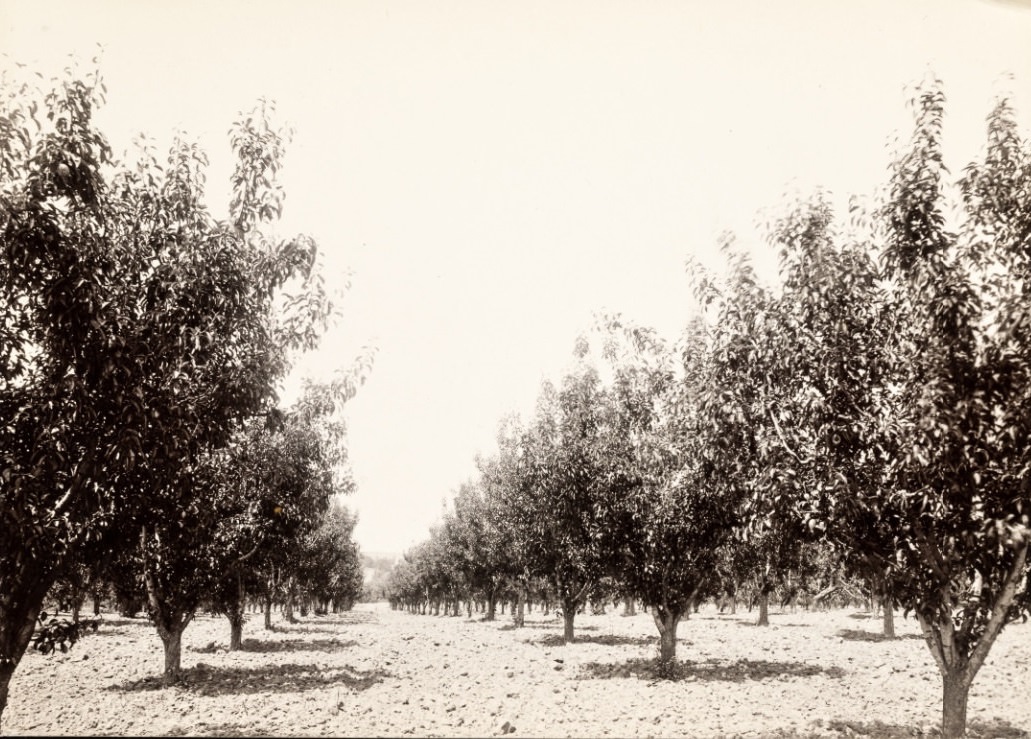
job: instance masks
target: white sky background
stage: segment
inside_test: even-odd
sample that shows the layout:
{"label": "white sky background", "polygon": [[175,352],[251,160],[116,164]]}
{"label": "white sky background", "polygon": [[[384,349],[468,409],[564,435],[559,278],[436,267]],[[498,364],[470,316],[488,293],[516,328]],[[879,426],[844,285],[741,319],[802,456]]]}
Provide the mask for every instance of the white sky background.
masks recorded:
{"label": "white sky background", "polygon": [[[932,72],[944,80],[947,99],[946,156],[956,175],[982,146],[985,118],[997,93],[1013,93],[1025,133],[1031,131],[1031,6],[1011,0],[871,0],[867,2],[442,2],[378,0],[371,2],[0,2],[0,52],[48,71],[75,51],[88,61],[100,43],[109,99],[99,118],[117,153],[141,130],[165,147],[176,127],[201,141],[212,160],[208,189],[214,212],[225,214],[231,164],[227,132],[232,121],[261,95],[277,100],[279,118],[297,131],[285,162],[286,209],[282,235],[303,230],[320,242],[334,284],[353,273],[342,322],[302,370],[318,375],[347,364],[364,343],[379,347],[373,374],[348,410],[351,458],[360,490],[346,502],[360,514],[356,537],[366,552],[399,552],[425,537],[445,498],[474,471],[474,454],[493,450],[497,422],[509,411],[529,412],[543,377],[555,377],[570,357],[575,336],[599,309],[618,311],[673,338],[690,313],[689,285],[682,265],[688,255],[717,266],[717,235],[733,228],[746,243],[759,242],[753,228],[758,213],[782,205],[784,193],[827,187],[838,196],[869,192],[885,179],[891,135],[910,132],[905,89]],[[757,260],[770,266],[773,256],[759,248]]]}

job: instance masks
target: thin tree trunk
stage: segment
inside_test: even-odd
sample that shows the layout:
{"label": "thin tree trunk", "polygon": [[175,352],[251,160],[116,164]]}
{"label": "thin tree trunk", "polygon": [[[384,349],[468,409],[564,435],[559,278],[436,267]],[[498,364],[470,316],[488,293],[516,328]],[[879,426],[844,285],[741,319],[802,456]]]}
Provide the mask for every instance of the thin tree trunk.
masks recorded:
{"label": "thin tree trunk", "polygon": [[883,613],[882,630],[883,636],[893,639],[896,635],[894,625],[894,599],[889,595],[884,595],[882,602]]}
{"label": "thin tree trunk", "polygon": [[624,605],[623,616],[636,616],[636,609],[635,600],[632,598],[624,598]]}
{"label": "thin tree trunk", "polygon": [[291,624],[295,624],[298,622],[294,615],[294,596],[292,583],[291,583],[287,593],[283,607],[283,616],[286,621]]}
{"label": "thin tree trunk", "polygon": [[518,587],[516,604],[513,610],[513,622],[516,628],[520,628],[524,626],[525,618],[525,604],[526,600],[524,587]]}
{"label": "thin tree trunk", "polygon": [[269,631],[273,630],[271,619],[272,609],[272,599],[270,595],[266,595],[263,604],[263,621],[264,629]]}
{"label": "thin tree trunk", "polygon": [[245,617],[246,603],[244,582],[241,574],[236,572],[236,586],[235,601],[231,604],[227,615],[230,623],[231,628],[229,650],[233,651],[242,649],[242,634]]}

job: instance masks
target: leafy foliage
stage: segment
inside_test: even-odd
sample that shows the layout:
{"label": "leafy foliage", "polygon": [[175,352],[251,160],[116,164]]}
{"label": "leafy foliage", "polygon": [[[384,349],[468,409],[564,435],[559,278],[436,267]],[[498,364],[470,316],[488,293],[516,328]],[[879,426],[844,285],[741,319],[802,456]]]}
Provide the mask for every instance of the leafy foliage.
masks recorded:
{"label": "leafy foliage", "polygon": [[77,621],[62,619],[49,615],[46,611],[42,611],[38,617],[39,624],[32,636],[32,648],[45,655],[59,651],[64,654],[83,636],[88,633],[97,631],[101,622],[99,618],[84,619]]}

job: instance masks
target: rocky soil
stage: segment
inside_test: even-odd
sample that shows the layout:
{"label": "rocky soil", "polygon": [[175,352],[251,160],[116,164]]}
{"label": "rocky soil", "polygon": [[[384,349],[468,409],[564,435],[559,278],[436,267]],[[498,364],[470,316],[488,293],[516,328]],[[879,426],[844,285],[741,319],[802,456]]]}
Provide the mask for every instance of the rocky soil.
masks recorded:
{"label": "rocky soil", "polygon": [[[161,642],[148,622],[107,616],[98,633],[87,636],[66,655],[27,654],[14,677],[1,731],[13,735],[530,736],[915,736],[936,734],[940,713],[941,681],[914,621],[897,618],[898,639],[878,639],[880,619],[852,611],[772,613],[770,628],[754,627],[754,614],[721,615],[706,607],[680,626],[678,652],[682,664],[678,680],[660,680],[652,668],[657,633],[649,615],[578,615],[578,643],[562,646],[560,619],[534,611],[524,628],[516,630],[506,616],[490,623],[458,617],[415,616],[391,611],[385,604],[367,604],[345,614],[309,618],[265,633],[259,614],[249,618],[243,651],[227,652],[228,624],[223,618],[199,617],[184,634],[184,683],[164,689],[158,677],[162,664]],[[973,687],[967,717],[978,736],[1027,736],[1031,728],[1031,623],[1011,625],[1001,636]]]}

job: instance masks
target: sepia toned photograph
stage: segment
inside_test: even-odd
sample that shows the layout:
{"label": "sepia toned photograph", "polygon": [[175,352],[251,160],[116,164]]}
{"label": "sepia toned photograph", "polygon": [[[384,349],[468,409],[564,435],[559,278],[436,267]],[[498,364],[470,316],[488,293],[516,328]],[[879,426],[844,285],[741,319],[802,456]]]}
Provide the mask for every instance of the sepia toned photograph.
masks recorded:
{"label": "sepia toned photograph", "polygon": [[0,0],[0,736],[990,738],[1031,738],[1031,0],[294,0]]}

